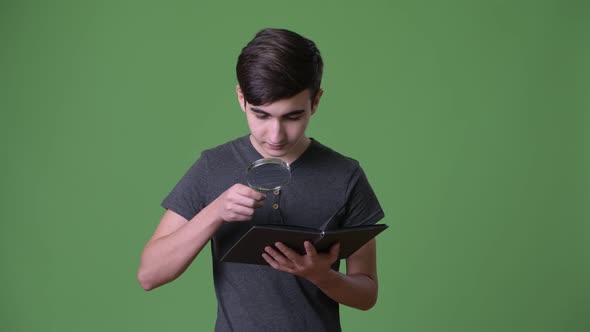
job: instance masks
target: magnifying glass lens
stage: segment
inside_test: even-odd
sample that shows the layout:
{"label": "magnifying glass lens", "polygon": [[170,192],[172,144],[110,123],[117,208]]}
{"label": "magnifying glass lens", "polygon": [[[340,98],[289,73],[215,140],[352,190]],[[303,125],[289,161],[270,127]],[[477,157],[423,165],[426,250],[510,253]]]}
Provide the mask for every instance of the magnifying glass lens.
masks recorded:
{"label": "magnifying glass lens", "polygon": [[280,189],[284,185],[289,182],[291,175],[289,165],[281,159],[273,158],[264,158],[256,161],[249,166],[247,170],[247,183],[252,188],[259,191],[271,191]]}

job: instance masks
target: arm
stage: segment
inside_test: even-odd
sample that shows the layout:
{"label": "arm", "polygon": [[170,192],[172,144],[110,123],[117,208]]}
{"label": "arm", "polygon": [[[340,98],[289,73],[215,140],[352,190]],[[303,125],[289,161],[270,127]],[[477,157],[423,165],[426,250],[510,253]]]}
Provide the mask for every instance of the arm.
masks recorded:
{"label": "arm", "polygon": [[367,310],[371,308],[376,304],[378,293],[378,287],[376,261],[376,241],[373,239],[366,244],[349,257],[347,259],[346,276],[334,270],[328,270],[324,278],[320,278],[314,282],[324,293],[334,300],[340,303],[363,310]]}
{"label": "arm", "polygon": [[153,235],[144,248],[138,273],[138,281],[143,289],[150,290],[172,281],[181,275],[199,253],[223,222],[211,214],[211,210],[208,206],[189,221],[169,209],[165,213]]}
{"label": "arm", "polygon": [[299,255],[294,251],[280,243],[275,244],[280,251],[279,252],[270,247],[266,247],[266,253],[262,255],[273,268],[300,276],[305,278],[320,288],[325,294],[336,302],[362,310],[368,310],[374,306],[377,299],[378,287],[376,265],[376,240],[372,239],[347,259],[347,271],[346,275],[331,269],[331,265],[337,260],[339,249],[338,245],[334,245],[328,254],[318,254],[312,244],[306,241],[305,246],[307,251],[307,255]]}
{"label": "arm", "polygon": [[142,289],[151,290],[176,279],[184,272],[221,225],[226,221],[241,221],[250,220],[256,208],[261,206],[265,195],[240,184],[231,187],[189,221],[169,209],[162,218],[159,225],[143,250],[137,277]]}

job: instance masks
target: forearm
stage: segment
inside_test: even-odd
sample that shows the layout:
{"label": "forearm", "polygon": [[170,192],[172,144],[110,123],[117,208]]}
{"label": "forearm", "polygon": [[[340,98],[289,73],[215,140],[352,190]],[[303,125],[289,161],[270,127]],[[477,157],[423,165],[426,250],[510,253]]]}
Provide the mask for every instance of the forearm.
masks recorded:
{"label": "forearm", "polygon": [[147,244],[143,250],[139,272],[139,279],[142,287],[147,290],[155,288],[174,280],[184,272],[221,225],[224,221],[215,219],[207,208],[205,208],[185,225],[174,232],[170,234],[154,240]]}
{"label": "forearm", "polygon": [[368,276],[363,274],[359,274],[345,275],[331,269],[326,276],[321,281],[311,281],[317,286],[330,298],[339,303],[362,310],[367,310],[371,308],[375,305],[377,299],[378,289],[377,283]]}

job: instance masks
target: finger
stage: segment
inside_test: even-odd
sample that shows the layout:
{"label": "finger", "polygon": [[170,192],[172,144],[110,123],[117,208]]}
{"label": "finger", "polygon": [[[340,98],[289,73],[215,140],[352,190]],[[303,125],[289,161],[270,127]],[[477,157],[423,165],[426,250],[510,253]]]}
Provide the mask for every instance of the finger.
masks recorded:
{"label": "finger", "polygon": [[264,201],[262,200],[266,199],[266,194],[252,189],[250,188],[251,190],[249,196],[250,197],[251,197],[258,201]]}
{"label": "finger", "polygon": [[293,250],[287,246],[280,242],[278,242],[274,244],[280,251],[284,256],[293,262],[297,263],[300,258],[300,255]]}
{"label": "finger", "polygon": [[252,198],[246,196],[236,195],[236,196],[232,198],[232,202],[239,205],[250,208],[260,207],[258,205],[262,206],[263,202],[264,201],[258,201]]}
{"label": "finger", "polygon": [[266,194],[263,193],[255,190],[247,186],[243,185],[240,184],[237,188],[237,193],[241,195],[242,196],[248,197],[258,201],[264,200],[266,198]]}
{"label": "finger", "polygon": [[313,245],[309,241],[305,241],[304,243],[305,251],[306,249],[306,254],[310,257],[316,257],[317,255],[317,251]]}
{"label": "finger", "polygon": [[331,246],[329,253],[330,257],[335,260],[336,258],[337,260],[340,250],[340,243],[337,243]]}
{"label": "finger", "polygon": [[271,256],[266,253],[263,253],[262,256],[265,261],[272,267],[275,269],[279,269],[279,265]]}
{"label": "finger", "polygon": [[269,255],[267,253],[263,253],[262,256],[269,265],[276,270],[285,272],[290,273],[294,273],[293,269],[286,266],[280,264]]}
{"label": "finger", "polygon": [[285,265],[289,264],[289,263],[286,257],[281,253],[277,251],[273,248],[269,246],[265,247],[265,252],[272,257],[275,261],[281,265]]}
{"label": "finger", "polygon": [[236,204],[228,203],[226,207],[227,211],[228,211],[236,215],[247,217],[252,217],[254,213],[254,209],[253,208],[240,205]]}

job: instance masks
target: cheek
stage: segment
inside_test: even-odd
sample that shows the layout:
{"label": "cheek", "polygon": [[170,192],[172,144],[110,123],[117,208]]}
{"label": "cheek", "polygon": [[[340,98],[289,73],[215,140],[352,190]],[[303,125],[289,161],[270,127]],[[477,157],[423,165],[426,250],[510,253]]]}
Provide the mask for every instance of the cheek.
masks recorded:
{"label": "cheek", "polygon": [[253,134],[256,131],[258,131],[259,126],[256,121],[257,120],[249,116],[247,116],[247,124],[250,129],[250,130]]}
{"label": "cheek", "polygon": [[308,124],[309,119],[306,119],[306,120],[299,122],[294,123],[291,127],[290,132],[294,134],[295,135],[300,135],[305,132],[306,128]]}
{"label": "cheek", "polygon": [[263,139],[265,135],[266,131],[265,127],[263,122],[257,121],[257,119],[248,119],[248,126],[253,137],[259,140]]}

